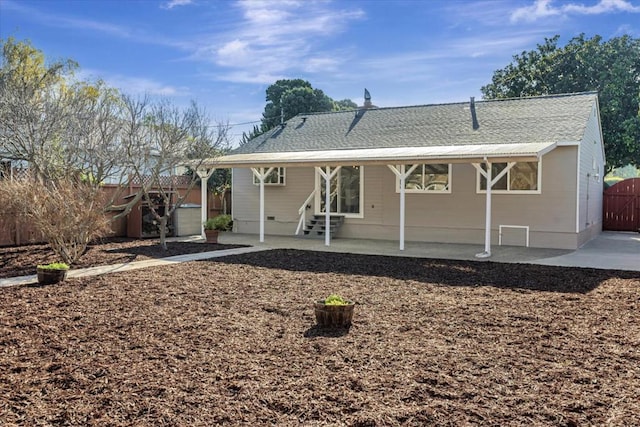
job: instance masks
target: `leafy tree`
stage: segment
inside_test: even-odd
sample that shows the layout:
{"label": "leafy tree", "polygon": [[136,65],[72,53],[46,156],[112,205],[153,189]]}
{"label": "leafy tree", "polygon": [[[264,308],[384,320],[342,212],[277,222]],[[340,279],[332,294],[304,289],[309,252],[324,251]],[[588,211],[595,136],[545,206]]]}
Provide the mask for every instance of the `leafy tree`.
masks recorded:
{"label": "leafy tree", "polygon": [[502,69],[495,71],[491,83],[481,88],[484,97],[489,99],[591,91],[598,91],[607,165],[607,170],[628,164],[640,165],[640,41],[627,35],[604,41],[599,35],[587,40],[583,34],[572,39],[563,47],[558,46],[559,35],[549,38],[535,50],[523,52],[513,57],[513,62]]}
{"label": "leafy tree", "polygon": [[117,137],[118,127],[118,113],[121,106],[118,92],[107,87],[100,81],[94,83],[73,81],[73,72],[78,66],[73,60],[59,61],[46,65],[43,53],[27,42],[17,42],[12,38],[2,42],[2,53],[0,69],[0,152],[4,158],[27,162],[36,179],[44,182],[78,174],[91,178],[97,184],[121,170],[115,166],[123,160]]}
{"label": "leafy tree", "polygon": [[349,99],[342,99],[344,100],[334,101],[334,104],[333,111],[345,111],[357,109],[357,107],[358,107],[356,103]]}
{"label": "leafy tree", "polygon": [[240,146],[244,145],[252,139],[264,133],[258,125],[254,125],[252,130],[247,134],[246,132],[243,132],[241,139],[239,142]]}
{"label": "leafy tree", "polygon": [[250,139],[273,128],[279,124],[301,113],[319,112],[338,111],[358,107],[355,103],[347,99],[337,102],[325,95],[323,91],[319,89],[314,89],[309,82],[301,79],[294,79],[290,80],[278,80],[267,88],[266,93],[266,97],[267,103],[264,110],[259,134],[255,132],[256,128],[248,136],[243,135],[243,141],[245,142]]}

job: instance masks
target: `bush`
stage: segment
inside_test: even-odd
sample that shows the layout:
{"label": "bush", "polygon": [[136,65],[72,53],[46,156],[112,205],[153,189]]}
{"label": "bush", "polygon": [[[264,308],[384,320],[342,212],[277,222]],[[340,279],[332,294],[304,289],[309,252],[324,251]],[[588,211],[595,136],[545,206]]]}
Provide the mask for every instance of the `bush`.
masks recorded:
{"label": "bush", "polygon": [[31,177],[24,180],[0,182],[0,215],[12,214],[23,218],[31,223],[36,231],[42,234],[60,260],[67,264],[72,264],[84,253],[89,242],[97,238],[105,236],[111,231],[109,220],[103,211],[104,195],[99,189],[73,180],[65,180],[43,183]]}
{"label": "bush", "polygon": [[42,265],[38,265],[37,268],[43,270],[67,270],[69,269],[69,265],[65,263],[49,263],[51,264]]}
{"label": "bush", "polygon": [[229,231],[232,229],[233,221],[231,215],[219,215],[213,218],[209,218],[204,224],[204,228],[208,230]]}
{"label": "bush", "polygon": [[327,305],[349,305],[349,302],[339,295],[334,294],[329,296],[324,300],[324,304]]}

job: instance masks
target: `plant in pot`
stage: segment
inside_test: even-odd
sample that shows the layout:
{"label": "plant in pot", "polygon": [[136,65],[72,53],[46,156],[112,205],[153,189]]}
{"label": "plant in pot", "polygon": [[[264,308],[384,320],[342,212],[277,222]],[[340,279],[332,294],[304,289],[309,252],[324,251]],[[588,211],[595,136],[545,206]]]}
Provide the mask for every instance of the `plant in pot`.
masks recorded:
{"label": "plant in pot", "polygon": [[46,285],[58,283],[65,280],[67,273],[69,269],[69,265],[65,263],[61,262],[52,263],[43,265],[37,265],[37,279],[39,284]]}
{"label": "plant in pot", "polygon": [[219,231],[228,231],[232,229],[233,222],[231,215],[219,215],[215,217],[207,219],[207,220],[204,224],[204,229],[207,243],[217,243]]}
{"label": "plant in pot", "polygon": [[355,302],[345,299],[339,295],[333,294],[322,300],[318,301],[314,303],[314,310],[317,324],[321,327],[339,327],[343,328],[351,326]]}

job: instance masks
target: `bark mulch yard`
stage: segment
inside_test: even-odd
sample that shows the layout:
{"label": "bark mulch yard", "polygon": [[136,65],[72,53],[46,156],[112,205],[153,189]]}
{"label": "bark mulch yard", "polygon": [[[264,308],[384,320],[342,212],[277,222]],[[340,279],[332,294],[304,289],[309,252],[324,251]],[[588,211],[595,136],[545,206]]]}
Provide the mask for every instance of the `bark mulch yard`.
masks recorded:
{"label": "bark mulch yard", "polygon": [[[525,265],[383,257],[284,250],[269,251],[100,276],[72,279],[55,286],[0,289],[0,425],[208,426],[213,425],[339,425],[362,426],[407,425],[475,425],[640,426],[640,278],[638,273]],[[350,330],[327,331],[314,327],[312,302],[335,292],[358,302]]]}
{"label": "bark mulch yard", "polygon": [[[86,253],[71,268],[81,268],[138,261],[155,258],[160,258],[191,253],[195,253],[241,247],[241,245],[223,245],[192,242],[168,242],[166,251],[161,248],[157,239],[148,239],[144,240],[123,238],[110,238],[98,243],[89,245]],[[23,276],[35,274],[37,265],[60,261],[46,244],[11,247],[0,247],[0,278]]]}

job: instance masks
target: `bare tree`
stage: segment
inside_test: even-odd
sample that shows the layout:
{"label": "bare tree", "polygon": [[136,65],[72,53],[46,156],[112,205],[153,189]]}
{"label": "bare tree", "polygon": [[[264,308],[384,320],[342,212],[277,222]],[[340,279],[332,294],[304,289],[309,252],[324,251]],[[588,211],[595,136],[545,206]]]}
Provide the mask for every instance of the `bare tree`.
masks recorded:
{"label": "bare tree", "polygon": [[[58,61],[46,66],[43,54],[26,42],[15,42],[12,38],[0,42],[3,50],[0,65],[0,157],[27,163],[34,179],[42,186],[55,192],[61,181],[68,181],[96,191],[106,182],[117,183],[121,191],[113,194],[110,200],[101,200],[103,211],[120,210],[114,219],[127,215],[135,204],[144,198],[159,226],[161,243],[166,249],[166,232],[169,219],[199,179],[196,174],[189,174],[186,192],[176,194],[173,176],[179,172],[179,166],[190,160],[194,169],[203,159],[213,157],[227,145],[228,125],[223,123],[213,125],[205,113],[194,103],[184,110],[180,110],[167,101],[150,102],[148,98],[134,99],[106,86],[103,81],[81,82],[73,80],[73,72],[77,65],[74,61]],[[131,178],[140,184],[140,190],[124,204],[116,205]],[[158,199],[166,209],[162,210],[153,202]]]}
{"label": "bare tree", "polygon": [[225,123],[213,124],[205,112],[192,102],[188,108],[181,110],[165,100],[152,103],[147,98],[137,99],[124,96],[124,102],[127,120],[123,139],[128,157],[127,169],[131,171],[136,182],[140,183],[140,190],[136,197],[145,201],[158,226],[160,235],[160,244],[166,249],[166,237],[168,222],[177,208],[182,204],[189,193],[199,181],[197,174],[182,174],[183,179],[188,180],[185,190],[180,195],[176,191],[176,177],[187,162],[194,171],[205,159],[214,157],[228,145],[227,134],[229,126]]}

